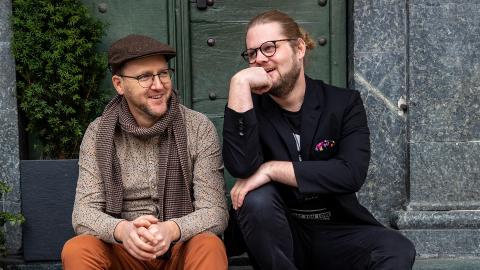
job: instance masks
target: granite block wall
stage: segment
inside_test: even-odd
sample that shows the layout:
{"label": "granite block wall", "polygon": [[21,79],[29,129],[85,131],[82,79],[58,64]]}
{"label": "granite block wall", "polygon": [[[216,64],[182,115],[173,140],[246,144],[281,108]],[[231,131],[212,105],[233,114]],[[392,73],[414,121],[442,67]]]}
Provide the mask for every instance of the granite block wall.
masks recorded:
{"label": "granite block wall", "polygon": [[408,23],[410,43],[409,81],[410,103],[410,183],[411,187],[410,200],[406,211],[400,212],[398,224],[405,234],[416,242],[420,255],[426,257],[479,256],[480,240],[480,226],[476,225],[480,212],[480,164],[479,160],[480,140],[480,16],[480,3],[476,1],[431,0],[425,1],[409,1],[408,7],[410,18]]}
{"label": "granite block wall", "polygon": [[480,164],[479,160],[480,144],[480,3],[476,1],[454,1],[440,0],[420,1],[410,1],[410,63],[409,67],[410,79],[410,99],[412,104],[410,114],[411,153],[412,161],[410,180],[412,184],[411,208],[422,208],[421,203],[430,202],[439,210],[460,209],[479,209],[480,199]]}
{"label": "granite block wall", "polygon": [[[367,183],[359,194],[361,201],[385,224],[397,227],[415,243],[419,257],[479,256],[480,240],[478,221],[480,214],[480,60],[480,2],[471,0],[400,0],[374,1],[354,1],[352,10],[351,85],[362,93],[367,110],[372,136],[372,158]],[[403,96],[408,107],[406,111],[399,110],[399,101]]]}
{"label": "granite block wall", "polygon": [[352,36],[350,44],[351,78],[350,87],[360,91],[366,108],[371,134],[372,154],[367,181],[358,195],[361,202],[384,224],[389,225],[394,212],[401,209],[406,204],[407,186],[406,180],[408,176],[407,161],[408,150],[407,143],[407,118],[405,113],[398,108],[398,101],[407,96],[406,65],[407,58],[406,49],[408,40],[406,28],[407,17],[404,0],[390,0],[386,1],[353,1],[352,15],[350,15]]}

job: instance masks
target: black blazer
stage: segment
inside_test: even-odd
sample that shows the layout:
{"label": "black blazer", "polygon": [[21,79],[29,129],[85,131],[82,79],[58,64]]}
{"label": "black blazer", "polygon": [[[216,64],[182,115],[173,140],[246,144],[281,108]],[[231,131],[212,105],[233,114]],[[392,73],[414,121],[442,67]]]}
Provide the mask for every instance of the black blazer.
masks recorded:
{"label": "black blazer", "polygon": [[225,166],[234,177],[245,178],[253,174],[263,162],[272,160],[287,161],[292,161],[298,188],[287,187],[299,198],[311,195],[323,195],[333,199],[358,223],[380,225],[375,219],[358,201],[355,193],[360,189],[365,180],[368,168],[370,156],[370,149],[369,132],[365,110],[359,92],[332,86],[306,76],[306,90],[303,104],[301,110],[302,117],[301,126],[301,150],[302,162],[298,161],[298,154],[292,132],[281,112],[280,108],[269,95],[252,95],[254,108],[244,113],[238,113],[226,107],[223,134],[223,154]]}

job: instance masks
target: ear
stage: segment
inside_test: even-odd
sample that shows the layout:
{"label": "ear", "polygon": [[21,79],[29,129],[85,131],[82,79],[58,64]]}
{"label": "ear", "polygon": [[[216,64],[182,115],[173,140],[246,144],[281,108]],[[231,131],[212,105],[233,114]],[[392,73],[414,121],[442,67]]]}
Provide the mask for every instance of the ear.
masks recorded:
{"label": "ear", "polygon": [[306,50],[306,46],[305,42],[302,38],[298,38],[297,42],[296,51],[297,56],[299,59],[303,59],[305,56]]}
{"label": "ear", "polygon": [[119,95],[123,95],[124,93],[123,79],[119,76],[117,75],[113,75],[112,78],[112,83],[116,90]]}

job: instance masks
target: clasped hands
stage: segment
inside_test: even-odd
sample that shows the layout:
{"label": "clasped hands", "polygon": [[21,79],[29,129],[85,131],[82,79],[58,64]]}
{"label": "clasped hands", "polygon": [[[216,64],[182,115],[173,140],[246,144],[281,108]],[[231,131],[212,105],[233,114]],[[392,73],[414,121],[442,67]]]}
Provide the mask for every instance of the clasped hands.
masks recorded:
{"label": "clasped hands", "polygon": [[178,226],[175,222],[171,221],[161,222],[155,217],[151,215],[145,215],[139,217],[132,221],[123,220],[116,226],[114,234],[116,239],[122,242],[126,250],[134,257],[140,260],[148,261],[156,258],[167,252],[172,242],[178,240],[180,233]]}

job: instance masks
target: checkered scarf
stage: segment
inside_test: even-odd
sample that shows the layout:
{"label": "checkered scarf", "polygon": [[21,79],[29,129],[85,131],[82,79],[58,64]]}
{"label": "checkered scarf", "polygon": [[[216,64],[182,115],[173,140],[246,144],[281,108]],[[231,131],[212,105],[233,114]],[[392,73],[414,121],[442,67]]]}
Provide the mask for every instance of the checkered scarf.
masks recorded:
{"label": "checkered scarf", "polygon": [[158,167],[158,204],[160,211],[158,218],[163,221],[184,216],[189,213],[193,212],[193,202],[191,189],[192,177],[188,168],[187,143],[186,130],[176,95],[173,92],[169,102],[169,108],[165,115],[150,128],[139,127],[128,108],[128,104],[123,96],[117,95],[106,107],[101,118],[96,138],[96,149],[97,163],[105,186],[106,200],[106,213],[116,217],[121,217],[123,195],[124,191],[121,176],[121,170],[114,142],[114,135],[118,128],[125,132],[138,137],[147,138],[155,136],[160,136],[159,142],[160,148]]}

